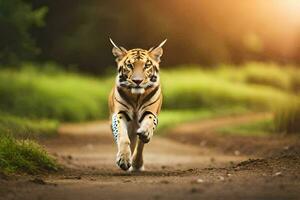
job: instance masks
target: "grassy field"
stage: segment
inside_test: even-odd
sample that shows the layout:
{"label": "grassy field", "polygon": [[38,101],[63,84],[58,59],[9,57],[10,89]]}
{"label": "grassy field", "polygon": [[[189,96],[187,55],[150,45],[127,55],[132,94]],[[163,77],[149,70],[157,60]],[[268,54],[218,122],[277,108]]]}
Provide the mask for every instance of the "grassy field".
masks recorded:
{"label": "grassy field", "polygon": [[[281,67],[274,64],[250,63],[243,66],[223,66],[209,70],[201,69],[197,66],[182,66],[169,71],[162,70],[161,75],[164,97],[163,107],[160,119],[160,128],[168,127],[173,122],[181,122],[222,115],[252,111],[274,111],[294,99],[298,99],[297,95],[300,69],[290,66]],[[100,78],[84,76],[59,70],[54,66],[34,66],[27,64],[19,70],[12,70],[4,69],[0,70],[0,111],[7,114],[2,116],[0,123],[8,125],[12,120],[19,124],[29,124],[27,120],[44,124],[39,127],[46,127],[54,122],[73,122],[103,119],[108,119],[107,97],[114,82],[114,76]]]}
{"label": "grassy field", "polygon": [[100,118],[105,118],[107,113],[107,97],[110,83],[108,83],[89,77],[79,76],[75,74],[52,70],[53,71],[41,70],[39,71],[29,66],[18,71],[6,70],[1,70],[0,75],[0,110],[13,115],[22,116],[29,118],[44,119],[54,119],[60,121],[82,121]]}
{"label": "grassy field", "polygon": [[273,119],[265,119],[267,120],[262,120],[254,122],[244,124],[240,125],[230,126],[221,128],[217,130],[218,133],[227,135],[231,135],[250,136],[264,136],[274,134],[276,130],[275,127],[275,125]]}
{"label": "grassy field", "polygon": [[[82,121],[107,118],[108,111],[107,106],[107,97],[114,82],[113,76],[105,78],[95,78],[76,75],[78,74],[68,73],[57,70],[37,70],[31,66],[27,66],[18,71],[6,70],[0,70],[0,111],[14,115],[34,119],[51,119],[59,121]],[[238,106],[253,110],[270,110],[287,100],[295,97],[292,92],[268,85],[260,84],[252,84],[242,81],[235,81],[230,79],[226,74],[240,74],[239,70],[228,68],[226,72],[222,68],[218,70],[202,70],[186,66],[177,69],[166,71],[163,70],[161,76],[164,94],[163,110],[176,110],[201,109],[214,111]],[[223,76],[218,72],[221,71]]]}
{"label": "grassy field", "polygon": [[190,122],[193,121],[206,119],[215,117],[219,117],[227,115],[234,115],[249,112],[249,110],[243,107],[235,106],[230,107],[232,108],[225,108],[213,110],[213,109],[194,109],[167,110],[163,111],[159,116],[159,124],[158,129],[159,133],[160,133],[169,128],[174,127],[174,125],[186,122]]}
{"label": "grassy field", "polygon": [[[181,109],[202,108],[211,109],[235,106],[239,106],[252,109],[253,110],[270,110],[289,99],[294,97],[291,93],[272,87],[258,84],[254,85],[241,82],[230,81],[226,79],[219,78],[215,75],[216,71],[208,71],[192,68],[188,68],[184,69],[179,69],[166,72],[162,71],[162,82],[164,89],[164,108],[169,109]],[[233,69],[232,73],[234,73]]]}
{"label": "grassy field", "polygon": [[225,66],[219,66],[218,70],[215,70],[214,73],[219,77],[232,82],[240,82],[252,85],[260,85],[272,87],[292,93],[299,94],[300,90],[300,69],[295,66],[289,65],[284,66],[272,63],[263,63],[251,62],[253,63],[248,63],[244,65],[237,69],[237,66],[223,65]]}
{"label": "grassy field", "polygon": [[0,133],[8,133],[13,135],[19,138],[33,138],[41,136],[45,137],[46,136],[52,136],[56,134],[59,123],[57,121],[45,120],[31,120],[23,117],[19,117],[8,114],[1,113],[0,118]]}
{"label": "grassy field", "polygon": [[[55,161],[48,157],[41,147],[30,141],[21,139],[55,134],[60,122],[76,122],[92,120],[108,119],[107,97],[114,82],[114,75],[106,77],[92,77],[70,73],[59,70],[54,66],[35,66],[27,64],[18,70],[0,69],[0,133],[1,139],[0,150],[1,170],[12,172],[24,168],[24,172],[30,173],[55,168]],[[179,123],[195,120],[210,118],[220,116],[250,112],[275,111],[275,119],[272,123],[278,132],[300,132],[298,122],[300,118],[300,104],[290,107],[291,102],[298,102],[300,98],[296,95],[300,90],[300,70],[291,66],[282,67],[274,64],[250,63],[243,66],[220,66],[211,70],[201,69],[197,66],[183,66],[170,70],[162,70],[161,75],[164,97],[163,108],[159,120],[159,127],[160,131]],[[249,135],[251,131],[260,134],[268,132],[271,122],[261,122],[261,123],[236,127],[229,127],[221,131],[226,134],[235,133],[243,135]],[[27,156],[32,156],[34,160],[26,162]],[[23,162],[19,163],[11,158],[13,157]],[[7,151],[8,145],[13,149]],[[7,134],[12,135],[7,138]],[[13,135],[20,139],[15,139]]]}
{"label": "grassy field", "polygon": [[275,110],[274,124],[276,132],[284,133],[287,134],[291,134],[296,133],[300,134],[300,100],[298,99],[294,101],[290,100],[287,104],[281,106]]}

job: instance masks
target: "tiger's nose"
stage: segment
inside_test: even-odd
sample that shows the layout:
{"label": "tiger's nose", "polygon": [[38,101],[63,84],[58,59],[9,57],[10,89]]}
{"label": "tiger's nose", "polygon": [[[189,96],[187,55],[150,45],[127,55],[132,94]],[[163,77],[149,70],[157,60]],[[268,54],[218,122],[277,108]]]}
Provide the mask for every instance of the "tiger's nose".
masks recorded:
{"label": "tiger's nose", "polygon": [[132,80],[135,84],[140,85],[140,83],[144,80],[140,79],[134,79]]}

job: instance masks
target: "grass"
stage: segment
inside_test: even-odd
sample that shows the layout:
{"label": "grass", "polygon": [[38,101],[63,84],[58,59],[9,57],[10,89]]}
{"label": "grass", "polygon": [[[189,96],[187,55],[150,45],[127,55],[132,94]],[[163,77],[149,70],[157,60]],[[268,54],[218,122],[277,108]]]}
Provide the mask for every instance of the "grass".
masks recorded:
{"label": "grass", "polygon": [[58,122],[54,121],[46,120],[28,120],[30,119],[14,116],[7,114],[1,113],[0,118],[0,133],[8,133],[16,137],[29,138],[41,136],[51,136],[57,134]]}
{"label": "grass", "polygon": [[[38,70],[30,66],[26,66],[18,70],[0,70],[0,110],[7,113],[18,116],[36,119],[53,119],[59,121],[83,121],[99,119],[106,119],[108,115],[107,97],[109,93],[114,81],[113,77],[99,79],[85,76],[81,76],[74,74],[46,68],[42,70]],[[188,66],[184,66],[180,69],[165,71],[163,70],[161,74],[164,96],[163,110],[177,110],[181,109],[186,110],[190,109],[211,110],[226,109],[235,106],[243,107],[255,110],[270,110],[288,99],[293,98],[292,94],[274,87],[262,85],[253,85],[243,82],[235,82],[227,78],[220,76],[214,71],[210,71],[192,68],[188,68]]]}
{"label": "grass", "polygon": [[[212,70],[203,70],[193,67],[183,66],[179,69],[168,71],[167,73],[163,71],[162,76],[163,85],[168,85],[164,90],[164,104],[166,109],[195,109],[221,111],[230,111],[230,108],[238,106],[246,110],[257,111],[267,111],[271,112],[276,111],[276,115],[273,128],[278,132],[293,133],[300,132],[299,122],[300,120],[300,103],[296,106],[289,106],[291,102],[298,101],[299,97],[296,95],[299,91],[300,74],[300,70],[292,66],[280,66],[273,64],[250,63],[239,68],[230,66],[222,67]],[[193,120],[198,118],[196,111],[194,114],[186,115],[178,114],[179,118],[177,121]],[[247,128],[242,127],[246,131],[235,131],[240,134],[247,133]],[[218,112],[214,112],[212,116],[217,116]],[[251,125],[248,132],[250,134]]]}
{"label": "grass", "polygon": [[43,150],[41,146],[34,142],[29,140],[17,140],[11,136],[4,134],[0,134],[0,171],[7,173],[23,173],[34,174],[43,172],[56,171],[58,168],[58,166],[53,158],[52,158]]}
{"label": "grass", "polygon": [[248,85],[250,84],[232,82],[218,77],[208,72],[198,69],[190,69],[179,69],[166,72],[162,72],[162,79],[164,95],[164,107],[168,109],[172,109],[215,108],[219,108],[235,106],[239,106],[256,110],[270,110],[293,96],[290,94],[275,88],[258,85]]}
{"label": "grass", "polygon": [[159,116],[159,118],[158,131],[161,132],[166,129],[171,128],[181,123],[194,121],[197,120],[201,120],[219,116],[230,115],[239,114],[248,112],[250,111],[242,107],[236,107],[238,106],[234,107],[233,107],[225,109],[225,108],[217,110],[202,109],[192,110],[166,110],[162,112]]}
{"label": "grass", "polygon": [[229,126],[223,127],[218,129],[217,132],[221,134],[230,135],[249,136],[264,136],[273,134],[275,131],[275,125],[273,120],[271,119],[264,119],[266,120],[262,120],[254,122],[239,125]]}
{"label": "grass", "polygon": [[30,120],[28,119],[10,115],[10,114],[1,113],[0,118],[0,172],[9,173],[25,173],[34,174],[49,171],[54,171],[58,169],[58,166],[55,160],[49,156],[43,148],[36,143],[31,140],[27,139],[19,139],[22,138],[33,138],[41,136],[51,136],[56,134],[58,125],[57,121],[41,120]]}
{"label": "grass", "polygon": [[260,136],[274,134],[300,134],[300,100],[291,100],[286,104],[282,105],[276,110],[274,114],[274,118],[259,121],[240,125],[236,126],[231,126],[222,128],[217,131],[220,133],[226,134],[245,135],[253,135]]}
{"label": "grass", "polygon": [[275,113],[275,117],[274,119],[276,132],[288,134],[295,133],[300,134],[300,101],[292,101],[292,100],[287,104],[285,104],[278,108]]}
{"label": "grass", "polygon": [[280,65],[273,63],[267,63],[251,62],[242,66],[238,66],[226,65],[220,66],[216,71],[215,69],[215,74],[219,77],[230,81],[237,82],[241,82],[252,85],[260,85],[267,86],[282,90],[293,93],[300,93],[300,69],[295,66],[289,65]]}
{"label": "grass", "polygon": [[107,98],[109,90],[108,84],[111,84],[104,81],[100,81],[94,78],[81,76],[75,74],[56,71],[47,72],[35,70],[27,66],[27,67],[17,71],[11,70],[1,70],[0,75],[0,110],[17,116],[39,119],[54,119],[60,121],[82,121],[103,118],[107,117]]}

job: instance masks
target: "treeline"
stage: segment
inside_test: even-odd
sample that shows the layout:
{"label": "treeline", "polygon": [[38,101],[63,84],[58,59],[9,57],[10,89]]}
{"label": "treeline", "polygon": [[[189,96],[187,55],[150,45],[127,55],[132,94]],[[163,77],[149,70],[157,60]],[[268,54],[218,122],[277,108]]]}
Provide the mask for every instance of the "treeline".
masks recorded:
{"label": "treeline", "polygon": [[[184,1],[179,0],[165,1],[153,0],[149,1],[129,0],[114,0],[110,1],[98,0],[0,0],[0,23],[1,27],[0,63],[14,63],[20,60],[54,61],[70,68],[76,68],[82,71],[100,74],[107,70],[108,66],[115,65],[111,53],[111,46],[107,38],[111,37],[118,44],[128,48],[138,47],[149,48],[168,37],[168,42],[165,48],[164,65],[172,66],[173,65],[194,63],[209,66],[221,63],[239,63],[249,60],[272,60],[280,62],[289,62],[300,63],[300,57],[297,53],[297,49],[287,54],[281,52],[280,47],[286,41],[277,39],[274,43],[269,38],[268,31],[277,30],[285,20],[275,22],[267,21],[271,18],[259,18],[265,11],[267,15],[273,15],[277,13],[271,13],[267,5],[261,5],[256,1],[242,1],[226,0],[221,2],[216,0],[212,1],[207,0],[201,1],[188,0]],[[261,25],[263,24],[274,24],[268,28]]]}

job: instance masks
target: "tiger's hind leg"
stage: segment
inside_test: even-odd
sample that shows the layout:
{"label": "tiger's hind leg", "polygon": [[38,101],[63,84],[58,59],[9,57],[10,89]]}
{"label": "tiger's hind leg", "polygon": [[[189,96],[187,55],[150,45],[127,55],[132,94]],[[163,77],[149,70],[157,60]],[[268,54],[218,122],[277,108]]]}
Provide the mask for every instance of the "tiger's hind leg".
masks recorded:
{"label": "tiger's hind leg", "polygon": [[143,155],[144,142],[139,139],[137,139],[137,144],[132,157],[132,166],[130,170],[133,171],[142,171],[144,170]]}
{"label": "tiger's hind leg", "polygon": [[143,169],[143,148],[144,144],[138,137],[136,130],[139,128],[139,124],[137,122],[133,121],[130,124],[129,122],[128,130],[130,142],[131,151],[133,155],[132,156],[132,165],[130,169],[130,171],[142,171]]}

